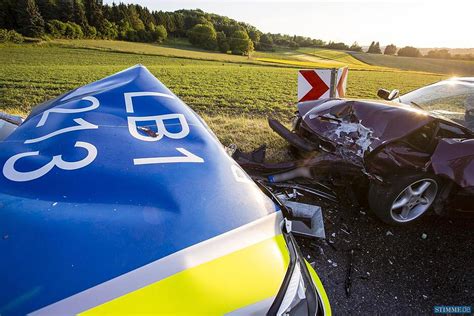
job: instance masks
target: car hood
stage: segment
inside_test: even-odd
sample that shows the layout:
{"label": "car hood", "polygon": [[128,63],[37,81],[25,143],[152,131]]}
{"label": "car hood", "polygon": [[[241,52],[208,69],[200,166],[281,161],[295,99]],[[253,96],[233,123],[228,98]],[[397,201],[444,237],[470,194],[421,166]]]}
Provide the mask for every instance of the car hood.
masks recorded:
{"label": "car hood", "polygon": [[313,132],[335,143],[349,146],[354,145],[359,155],[363,155],[386,143],[406,136],[421,127],[433,121],[433,117],[424,111],[415,109],[409,106],[393,102],[382,102],[340,99],[329,99],[300,103],[298,107],[305,126]]}
{"label": "car hood", "polygon": [[0,279],[5,290],[0,294],[0,313],[14,312],[24,314],[57,301],[179,251],[272,214],[277,210],[275,206],[236,163],[226,154],[222,146],[202,120],[143,66],[137,66],[67,93],[34,109],[24,123],[0,144],[0,254]]}

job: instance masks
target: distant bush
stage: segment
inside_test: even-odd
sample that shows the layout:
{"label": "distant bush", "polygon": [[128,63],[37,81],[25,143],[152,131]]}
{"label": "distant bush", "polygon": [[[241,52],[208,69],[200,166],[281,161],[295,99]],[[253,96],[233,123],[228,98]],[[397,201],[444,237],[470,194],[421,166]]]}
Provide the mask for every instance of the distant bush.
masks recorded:
{"label": "distant bush", "polygon": [[326,45],[323,47],[330,49],[345,50],[349,50],[349,46],[342,42],[333,42],[331,41]]}
{"label": "distant bush", "polygon": [[93,26],[87,26],[84,31],[86,37],[88,38],[92,38],[92,39],[96,37],[97,35],[97,31],[95,27]]}
{"label": "distant bush", "polygon": [[389,44],[391,45],[387,45],[384,50],[384,54],[387,55],[395,55],[397,52],[397,47],[393,44]]}
{"label": "distant bush", "polygon": [[405,46],[399,50],[397,55],[399,56],[412,57],[419,57],[421,56],[421,52],[417,48],[409,46]]}
{"label": "distant bush", "polygon": [[427,53],[426,57],[430,58],[445,59],[449,59],[452,57],[448,50],[446,49],[434,49],[436,50],[431,50]]}
{"label": "distant bush", "polygon": [[24,41],[24,37],[22,35],[15,31],[14,30],[10,30],[8,33],[8,37],[10,42],[15,43],[22,43]]}
{"label": "distant bush", "polygon": [[34,41],[33,38],[25,39],[25,42],[38,43],[42,42],[43,41],[51,41],[53,39],[50,35],[45,33],[39,38],[34,38]]}
{"label": "distant bush", "polygon": [[65,32],[66,28],[66,24],[58,20],[54,19],[55,20],[49,20],[46,24],[46,32],[54,38],[60,38],[64,37]]}
{"label": "distant bush", "polygon": [[114,39],[118,37],[118,31],[119,33],[118,26],[114,23],[112,23],[106,19],[105,18],[102,28],[102,38],[107,39]]}
{"label": "distant bush", "polygon": [[4,29],[0,29],[0,43],[4,43],[8,41],[8,30]]}
{"label": "distant bush", "polygon": [[78,39],[83,38],[84,34],[82,28],[78,24],[71,22],[64,22],[57,20],[49,20],[46,25],[46,32],[54,38],[59,38]]}
{"label": "distant bush", "polygon": [[472,54],[456,54],[452,57],[455,59],[464,60],[474,60],[474,55]]}
{"label": "distant bush", "polygon": [[297,49],[299,48],[299,44],[298,43],[294,41],[290,41],[288,45],[289,48],[293,49]]}
{"label": "distant bush", "polygon": [[78,24],[71,22],[67,22],[66,24],[65,33],[65,37],[69,39],[79,39],[83,37],[84,36],[83,32],[81,28]]}
{"label": "distant bush", "polygon": [[351,51],[358,52],[362,52],[362,47],[356,42],[354,42],[349,48],[348,50]]}
{"label": "distant bush", "polygon": [[24,41],[24,37],[20,34],[13,30],[0,29],[0,43],[12,42],[13,43],[21,43]]}

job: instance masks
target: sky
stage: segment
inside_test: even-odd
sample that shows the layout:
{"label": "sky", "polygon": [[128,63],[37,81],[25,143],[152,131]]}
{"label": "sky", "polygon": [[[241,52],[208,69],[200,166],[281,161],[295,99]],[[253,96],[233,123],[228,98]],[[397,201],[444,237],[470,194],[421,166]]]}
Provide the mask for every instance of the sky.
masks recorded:
{"label": "sky", "polygon": [[[208,0],[204,1],[160,0],[115,0],[116,3],[120,2],[140,4],[154,10],[172,11],[180,9],[192,9],[199,8],[207,12],[220,14],[255,26],[263,32],[277,33],[306,36],[327,41],[342,41],[349,45],[356,41],[363,46],[367,46],[373,41],[379,41],[382,46],[393,43],[399,47],[408,45],[423,48],[443,47],[456,48],[474,48],[474,0],[411,0],[402,0],[398,1],[390,0],[368,0],[364,1],[356,0],[337,1],[323,0],[276,1],[264,0]],[[112,3],[114,0],[105,0],[104,3]]]}

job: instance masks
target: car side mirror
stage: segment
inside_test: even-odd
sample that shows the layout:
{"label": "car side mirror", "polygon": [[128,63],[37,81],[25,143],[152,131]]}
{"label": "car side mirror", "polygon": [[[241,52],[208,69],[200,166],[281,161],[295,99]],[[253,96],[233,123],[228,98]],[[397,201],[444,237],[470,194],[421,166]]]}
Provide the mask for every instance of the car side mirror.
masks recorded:
{"label": "car side mirror", "polygon": [[391,91],[384,89],[379,89],[377,93],[377,96],[385,100],[390,101],[395,99],[399,97],[399,90],[395,89]]}

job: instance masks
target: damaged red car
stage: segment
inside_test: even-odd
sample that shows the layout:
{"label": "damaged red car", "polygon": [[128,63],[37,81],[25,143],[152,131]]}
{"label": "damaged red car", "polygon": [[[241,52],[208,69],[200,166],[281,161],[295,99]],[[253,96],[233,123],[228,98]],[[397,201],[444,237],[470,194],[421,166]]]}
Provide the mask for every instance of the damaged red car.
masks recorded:
{"label": "damaged red car", "polygon": [[266,163],[257,157],[258,152],[236,158],[244,168],[265,175],[268,182],[277,183],[291,181],[322,184],[352,192],[360,203],[366,203],[374,214],[386,224],[401,225],[414,221],[432,208],[439,214],[447,213],[453,210],[465,212],[474,210],[474,133],[471,129],[474,122],[474,78],[455,78],[430,85],[401,96],[395,91],[380,90],[378,94],[383,100],[326,99],[299,103],[291,131],[278,121],[269,118],[271,128],[290,143],[295,159],[284,163]]}

